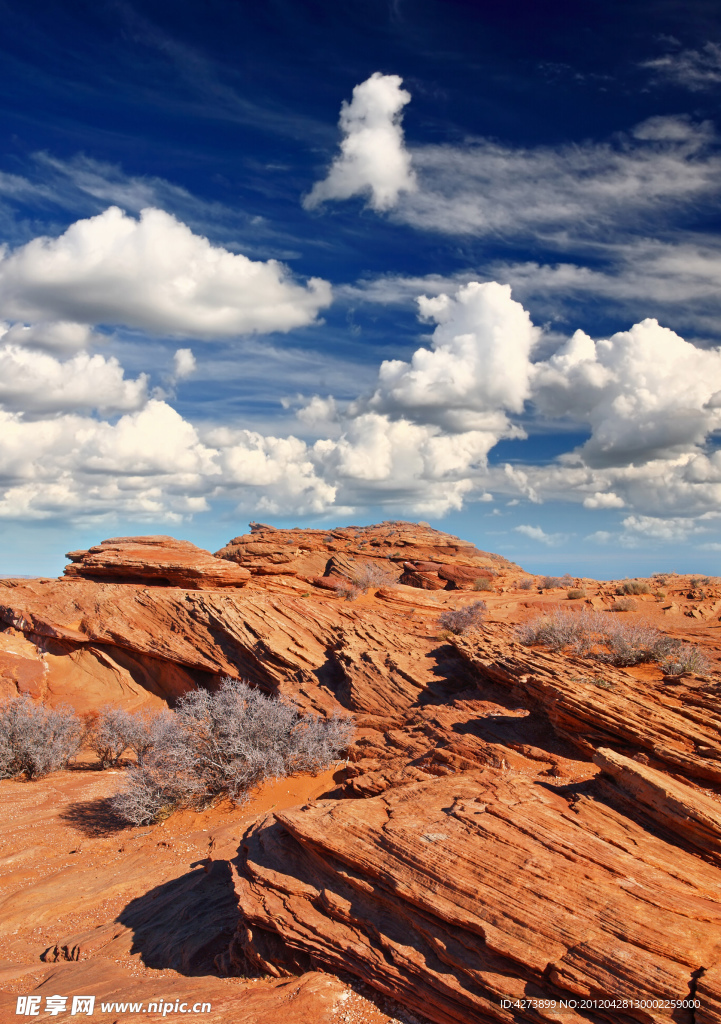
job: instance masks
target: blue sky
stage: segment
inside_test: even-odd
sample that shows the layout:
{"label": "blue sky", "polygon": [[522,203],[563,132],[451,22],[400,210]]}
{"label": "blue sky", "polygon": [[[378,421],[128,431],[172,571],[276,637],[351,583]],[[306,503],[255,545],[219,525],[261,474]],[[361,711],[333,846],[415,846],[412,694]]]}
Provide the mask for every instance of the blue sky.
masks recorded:
{"label": "blue sky", "polygon": [[721,146],[721,27],[717,4],[708,0],[558,3],[409,0],[218,2],[30,2],[2,3],[0,199],[0,572],[56,573],[66,550],[122,533],[172,533],[214,549],[258,519],[281,526],[423,519],[509,557],[531,570],[613,577],[671,570],[718,574],[721,549]]}

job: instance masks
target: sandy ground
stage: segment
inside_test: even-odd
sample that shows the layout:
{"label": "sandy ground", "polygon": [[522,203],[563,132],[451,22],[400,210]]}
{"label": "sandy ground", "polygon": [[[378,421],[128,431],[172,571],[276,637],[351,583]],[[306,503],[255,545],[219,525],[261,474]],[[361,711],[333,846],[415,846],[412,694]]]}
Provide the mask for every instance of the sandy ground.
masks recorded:
{"label": "sandy ground", "polygon": [[[342,774],[342,767],[319,774],[266,782],[245,806],[238,808],[226,803],[202,812],[183,811],[154,827],[122,828],[108,810],[106,800],[122,783],[122,770],[97,771],[89,759],[76,767],[31,783],[3,780],[0,784],[2,819],[0,828],[0,1021],[21,1020],[15,1013],[16,997],[36,991],[44,995],[98,992],[98,997],[147,1002],[158,997],[211,1000],[213,1013],[176,1019],[202,1019],[216,1024],[245,1020],[240,1011],[250,989],[272,988],[272,981],[222,977],[213,960],[227,948],[237,915],[229,869],[244,829],[257,814],[303,804],[334,789]],[[307,993],[307,1004],[318,1003],[314,1024],[326,1019],[341,1024],[390,1024],[394,1021],[411,1022],[411,1016],[357,984],[333,979],[333,1004],[324,1016],[324,1002],[314,990]],[[260,1001],[253,1022],[275,1024],[279,1010]],[[106,1020],[152,1020],[154,1014],[113,1015]],[[42,1010],[37,1020],[78,1020],[78,1016],[48,1016]],[[92,1020],[104,1020],[96,1008]]]}

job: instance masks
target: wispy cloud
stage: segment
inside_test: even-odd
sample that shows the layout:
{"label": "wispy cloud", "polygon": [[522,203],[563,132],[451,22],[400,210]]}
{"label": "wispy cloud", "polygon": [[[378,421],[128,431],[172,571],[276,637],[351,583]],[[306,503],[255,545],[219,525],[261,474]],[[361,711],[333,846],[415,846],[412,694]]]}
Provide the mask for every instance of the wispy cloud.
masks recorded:
{"label": "wispy cloud", "polygon": [[399,126],[400,110],[410,99],[397,76],[376,74],[355,88],[353,102],[342,107],[341,126],[344,135],[340,153],[326,179],[316,184],[306,203],[313,206],[327,199],[342,199],[368,191],[377,210],[390,210],[396,220],[421,229],[456,235],[512,239],[540,233],[547,244],[564,244],[618,235],[620,223],[626,231],[703,201],[720,197],[721,158],[714,146],[714,126],[708,121],[696,122],[684,115],[650,117],[630,131],[603,142],[588,141],[571,145],[524,147],[478,137],[459,144],[407,146]]}
{"label": "wispy cloud", "polygon": [[400,197],[393,217],[416,227],[445,233],[509,239],[540,232],[546,244],[574,244],[597,239],[642,227],[651,218],[674,215],[693,204],[719,198],[721,159],[713,147],[713,128],[706,122],[698,124],[685,117],[652,118],[637,127],[634,132],[606,142],[587,142],[570,146],[522,148],[482,139],[462,144],[411,148],[412,161],[418,177],[418,191]]}
{"label": "wispy cloud", "polygon": [[567,539],[566,535],[561,533],[547,534],[541,527],[524,524],[514,527],[515,531],[524,535],[530,539],[544,544],[548,546],[556,546]]}
{"label": "wispy cloud", "polygon": [[684,49],[642,62],[640,66],[653,72],[657,82],[665,82],[684,87],[692,91],[701,91],[721,85],[721,45],[710,40],[700,49]]}

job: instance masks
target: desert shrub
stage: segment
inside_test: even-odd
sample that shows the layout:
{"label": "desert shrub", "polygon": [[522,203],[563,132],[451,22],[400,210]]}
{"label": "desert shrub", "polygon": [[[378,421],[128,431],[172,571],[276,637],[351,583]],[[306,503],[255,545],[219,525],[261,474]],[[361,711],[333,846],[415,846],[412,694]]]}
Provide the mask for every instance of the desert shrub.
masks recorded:
{"label": "desert shrub", "polygon": [[584,588],[572,588],[567,591],[567,596],[566,594],[568,600],[574,600],[584,598],[588,595]]}
{"label": "desert shrub", "polygon": [[494,589],[491,578],[487,576],[482,576],[473,581],[472,588],[475,591],[493,591]]}
{"label": "desert shrub", "polygon": [[628,666],[659,659],[663,657],[671,641],[648,623],[613,620],[606,627],[603,637],[607,652],[601,655],[602,659],[618,666]]}
{"label": "desert shrub", "polygon": [[579,656],[588,653],[604,626],[598,613],[583,609],[580,613],[562,610],[541,616],[522,625],[517,629],[517,634],[522,643],[528,645],[540,643],[554,651],[558,651],[570,646]]}
{"label": "desert shrub", "polygon": [[647,582],[636,580],[626,580],[623,584],[616,588],[616,594],[621,595],[630,595],[651,594],[651,588]]}
{"label": "desert shrub", "polygon": [[693,645],[679,644],[668,651],[660,660],[661,667],[667,675],[682,675],[686,673],[704,675],[710,670],[710,662],[702,650]]}
{"label": "desert shrub", "polygon": [[328,766],[349,743],[352,735],[352,720],[335,716],[328,720],[302,714],[294,706],[267,696],[237,680],[225,679],[215,694],[201,689],[180,697],[174,713],[158,716],[153,743],[142,764],[129,770],[127,787],[112,800],[115,811],[135,825],[159,820],[179,806],[201,806],[220,794],[240,803],[250,789],[269,777],[280,777],[297,770],[318,771]]}
{"label": "desert shrub", "polygon": [[610,610],[618,612],[632,611],[635,610],[636,606],[635,602],[631,599],[626,597],[620,597],[615,600]]}
{"label": "desert shrub", "polygon": [[118,765],[123,754],[129,747],[131,738],[136,729],[136,716],[121,708],[106,705],[90,720],[86,741],[87,745],[97,753],[102,768]]}
{"label": "desert shrub", "polygon": [[442,629],[454,634],[459,635],[478,627],[482,624],[486,606],[485,601],[478,601],[472,604],[456,609],[449,609],[440,614],[438,622]]}
{"label": "desert shrub", "polygon": [[561,588],[567,588],[573,585],[574,579],[567,573],[562,577],[544,576],[539,585],[544,589]]}
{"label": "desert shrub", "polygon": [[165,728],[165,722],[170,713],[166,711],[151,716],[140,714],[133,715],[133,723],[128,735],[128,747],[136,756],[137,764],[142,766],[149,753],[157,743],[158,737],[163,735]]}
{"label": "desert shrub", "polygon": [[600,660],[619,666],[628,666],[652,660],[661,661],[678,646],[677,642],[665,636],[653,626],[642,622],[623,622],[603,614],[584,610],[579,613],[561,610],[531,621],[519,627],[517,634],[521,642],[527,645],[540,643],[556,651],[569,648],[580,657],[592,654]]}
{"label": "desert shrub", "polygon": [[336,714],[325,720],[315,716],[309,715],[301,718],[298,724],[293,730],[290,748],[287,758],[287,766],[289,770],[310,772],[314,774],[327,767],[337,758],[338,752],[347,748],[352,738],[353,730],[352,720]]}
{"label": "desert shrub", "polygon": [[366,563],[358,568],[354,573],[351,582],[353,586],[363,592],[372,587],[392,586],[398,582],[399,574],[393,562],[386,565],[375,563]]}
{"label": "desert shrub", "polygon": [[518,585],[519,589],[524,590],[529,590],[533,588],[535,584],[535,579],[530,577],[526,577],[520,581]]}
{"label": "desert shrub", "polygon": [[102,768],[118,766],[124,753],[129,750],[135,754],[138,764],[142,766],[148,754],[164,731],[164,722],[168,712],[153,715],[145,713],[133,713],[121,708],[106,705],[94,716],[90,718],[85,741],[98,755]]}
{"label": "desert shrub", "polygon": [[77,753],[82,740],[83,728],[79,719],[70,708],[64,707],[53,709],[34,703],[28,695],[7,700],[0,707],[0,777],[8,778],[24,775],[29,779],[41,777],[66,766],[71,757]]}

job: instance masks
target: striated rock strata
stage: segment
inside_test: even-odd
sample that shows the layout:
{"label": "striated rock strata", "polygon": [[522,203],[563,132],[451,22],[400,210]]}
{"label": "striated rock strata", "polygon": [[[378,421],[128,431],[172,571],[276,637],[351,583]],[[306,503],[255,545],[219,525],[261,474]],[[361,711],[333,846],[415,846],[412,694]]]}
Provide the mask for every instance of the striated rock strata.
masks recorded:
{"label": "striated rock strata", "polygon": [[244,586],[251,573],[239,566],[233,566],[186,541],[179,541],[167,536],[111,538],[87,550],[69,552],[66,557],[72,562],[64,571],[66,577],[172,586],[187,589],[210,589]]}
{"label": "striated rock strata", "polygon": [[[319,803],[266,818],[252,829],[243,843],[238,894],[243,915],[232,950],[275,977],[319,966],[331,971],[351,970],[440,1024],[488,1020],[694,1020],[692,1013],[644,1010],[593,1012],[551,1009],[503,1009],[501,1000],[578,998],[683,1001],[693,992],[699,975],[721,962],[721,908],[718,870],[655,834],[611,803],[593,781],[583,788],[559,788],[512,773],[489,769],[407,786],[369,800]],[[715,1019],[696,1011],[696,1022]]]}
{"label": "striated rock strata", "polygon": [[[585,604],[611,616],[618,584],[583,581],[586,597],[569,602],[565,589],[536,587],[518,566],[424,525],[394,523],[329,531],[277,530],[258,524],[214,555],[169,538],[121,538],[75,554],[62,580],[0,580],[0,678],[5,694],[19,693],[88,710],[110,701],[129,707],[163,706],[194,686],[214,687],[222,675],[237,677],[319,713],[352,712],[357,732],[346,758],[315,790],[289,779],[268,799],[228,813],[212,866],[200,867],[214,808],[193,843],[170,823],[137,833],[144,850],[128,860],[121,840],[85,837],[96,859],[83,866],[74,840],[64,839],[53,869],[38,837],[31,875],[3,903],[10,943],[6,959],[45,955],[44,984],[51,984],[67,958],[131,958],[141,945],[155,965],[194,972],[220,964],[232,974],[252,966],[280,978],[297,973],[309,1020],[318,976],[308,970],[345,971],[436,1024],[521,1020],[672,1021],[706,1024],[721,1020],[721,637],[718,581],[669,576],[660,592],[636,595],[627,622],[649,618],[673,638],[702,645],[711,662],[702,674],[667,677],[656,663],[624,668],[519,643],[515,624],[541,613]],[[145,859],[157,867],[166,856],[161,894],[142,892],[103,919],[107,888],[121,902],[120,879],[145,879]],[[479,580],[488,613],[482,629],[458,637],[440,629],[439,615],[477,601]],[[98,891],[84,915],[55,908],[61,890],[71,900],[89,878]],[[189,920],[176,898],[206,891],[201,876],[225,904],[221,913],[208,898]],[[652,1001],[620,1009],[558,1005],[583,998]],[[30,858],[9,824],[1,856]],[[660,999],[682,1000],[696,994],[699,1009],[652,1005]],[[524,996],[556,1001],[556,1005],[503,1006]],[[33,929],[59,922],[41,948]],[[7,781],[19,801],[39,790]],[[73,791],[85,788],[83,772],[71,772]],[[241,985],[240,978],[213,979],[208,986]],[[85,806],[78,797],[72,813],[84,822]],[[109,790],[112,777],[94,774]]]}

